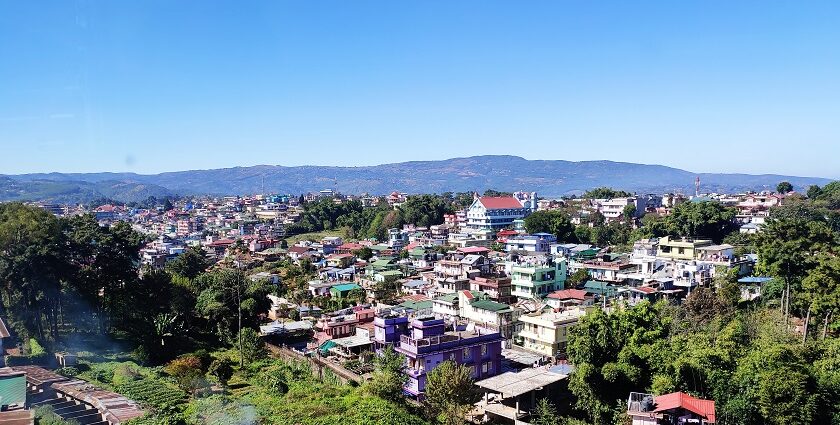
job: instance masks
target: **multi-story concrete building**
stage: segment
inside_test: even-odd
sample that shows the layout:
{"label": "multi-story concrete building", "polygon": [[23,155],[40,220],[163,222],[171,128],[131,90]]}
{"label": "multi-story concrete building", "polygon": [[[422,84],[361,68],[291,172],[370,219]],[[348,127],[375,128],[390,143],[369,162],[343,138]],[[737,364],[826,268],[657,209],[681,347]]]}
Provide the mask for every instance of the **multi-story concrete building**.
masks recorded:
{"label": "multi-story concrete building", "polygon": [[507,252],[520,251],[542,253],[549,253],[551,245],[556,243],[557,239],[555,235],[548,233],[537,233],[530,235],[520,235],[508,237],[505,243],[505,248]]}
{"label": "multi-story concrete building", "polygon": [[467,211],[467,226],[472,229],[483,230],[500,230],[507,227],[511,227],[515,220],[524,218],[531,211],[523,203],[513,197],[483,197],[476,199]]}
{"label": "multi-story concrete building", "polygon": [[[431,317],[413,319],[405,334],[400,335],[399,343],[395,345],[395,350],[406,357],[406,372],[408,379],[403,391],[422,400],[425,390],[427,374],[444,361],[451,361],[468,367],[473,378],[479,380],[501,373],[501,362],[502,336],[497,332],[489,332],[476,328],[472,330],[447,330],[444,320]],[[380,336],[395,335],[400,332],[395,327],[398,323],[388,323],[388,320],[374,321],[375,326],[383,328],[374,332],[378,342],[384,344],[385,340],[379,341]]]}
{"label": "multi-story concrete building", "polygon": [[565,259],[555,259],[549,256],[530,256],[511,261],[505,266],[511,278],[511,295],[521,298],[531,299],[540,298],[556,290],[563,289],[564,284],[567,274]]}
{"label": "multi-story concrete building", "polygon": [[569,309],[561,312],[537,312],[520,316],[519,320],[522,325],[521,329],[514,338],[516,344],[528,350],[536,352],[548,357],[557,357],[565,354],[568,337],[569,328],[577,324],[578,320],[586,314],[584,309]]}

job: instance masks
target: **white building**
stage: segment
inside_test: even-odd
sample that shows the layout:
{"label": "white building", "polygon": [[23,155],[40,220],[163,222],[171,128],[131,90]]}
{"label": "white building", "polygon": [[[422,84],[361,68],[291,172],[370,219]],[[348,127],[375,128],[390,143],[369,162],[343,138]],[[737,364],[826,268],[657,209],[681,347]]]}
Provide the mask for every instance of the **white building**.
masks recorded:
{"label": "white building", "polygon": [[530,205],[526,206],[514,197],[509,196],[507,197],[483,197],[476,199],[467,211],[467,226],[472,229],[479,229],[500,230],[513,225],[514,220],[521,219],[528,215],[531,210]]}

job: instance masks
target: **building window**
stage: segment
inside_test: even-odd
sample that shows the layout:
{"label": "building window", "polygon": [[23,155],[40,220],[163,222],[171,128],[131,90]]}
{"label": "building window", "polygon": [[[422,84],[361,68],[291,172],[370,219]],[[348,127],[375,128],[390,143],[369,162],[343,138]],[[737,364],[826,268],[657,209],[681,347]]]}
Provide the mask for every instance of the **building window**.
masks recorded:
{"label": "building window", "polygon": [[462,358],[464,359],[468,359],[470,356],[470,352],[469,348],[464,348],[462,354]]}
{"label": "building window", "polygon": [[481,348],[481,354],[482,356],[486,356],[488,350],[487,345],[482,345]]}
{"label": "building window", "polygon": [[484,374],[488,373],[490,363],[488,362],[482,364],[482,373]]}
{"label": "building window", "polygon": [[451,352],[449,355],[449,360],[454,362],[455,360],[455,352]]}

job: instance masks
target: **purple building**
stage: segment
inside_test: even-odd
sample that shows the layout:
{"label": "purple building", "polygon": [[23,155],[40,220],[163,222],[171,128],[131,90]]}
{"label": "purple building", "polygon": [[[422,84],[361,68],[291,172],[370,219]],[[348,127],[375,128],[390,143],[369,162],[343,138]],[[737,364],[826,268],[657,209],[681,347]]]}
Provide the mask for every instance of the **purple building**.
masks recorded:
{"label": "purple building", "polygon": [[[442,362],[450,360],[470,368],[473,378],[478,380],[499,374],[501,370],[501,352],[503,339],[499,333],[479,330],[446,331],[444,320],[431,317],[413,319],[408,328],[404,327],[407,322],[407,318],[377,318],[374,322],[376,327],[375,337],[378,344],[394,343],[395,350],[407,358],[406,374],[409,378],[404,390],[410,395],[422,399],[426,383],[426,374]],[[397,334],[399,339],[395,340]]]}
{"label": "purple building", "polygon": [[388,345],[394,346],[395,348],[399,345],[400,337],[408,333],[408,318],[404,316],[394,315],[385,315],[383,316],[378,316],[374,318],[374,343],[377,350],[383,349]]}

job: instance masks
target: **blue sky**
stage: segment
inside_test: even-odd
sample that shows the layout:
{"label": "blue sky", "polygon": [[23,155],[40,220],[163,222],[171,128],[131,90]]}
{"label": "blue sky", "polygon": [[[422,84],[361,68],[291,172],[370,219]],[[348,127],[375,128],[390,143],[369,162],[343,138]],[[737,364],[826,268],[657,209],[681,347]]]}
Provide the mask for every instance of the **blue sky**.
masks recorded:
{"label": "blue sky", "polygon": [[620,1],[227,1],[84,1],[38,2],[0,0],[0,173],[120,171],[154,172],[261,164],[361,165],[484,154],[510,154],[532,159],[602,159],[670,165],[694,171],[768,173],[840,177],[840,2],[759,1]]}

